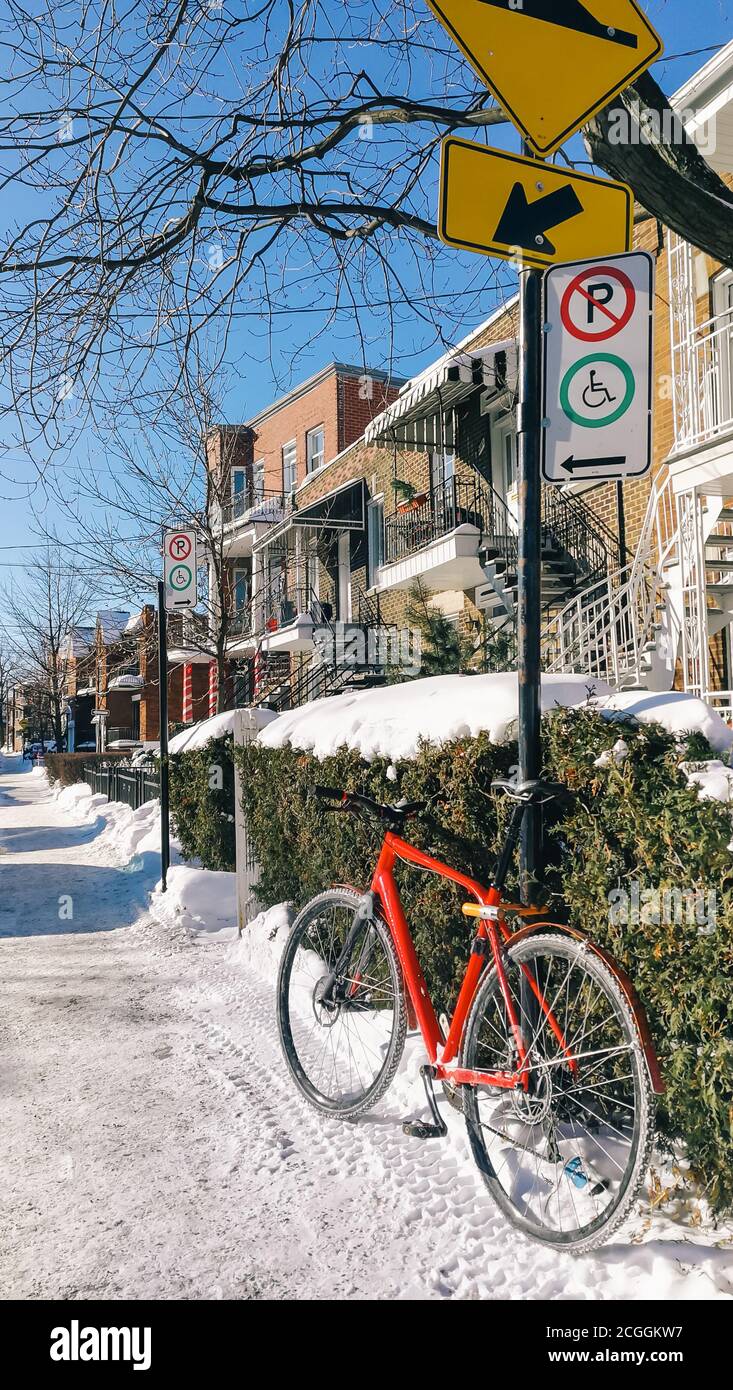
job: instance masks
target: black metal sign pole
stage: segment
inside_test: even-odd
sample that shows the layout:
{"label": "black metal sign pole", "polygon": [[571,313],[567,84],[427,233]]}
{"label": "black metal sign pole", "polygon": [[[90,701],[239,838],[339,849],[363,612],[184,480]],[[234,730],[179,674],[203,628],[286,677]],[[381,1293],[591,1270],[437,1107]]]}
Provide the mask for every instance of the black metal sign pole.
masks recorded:
{"label": "black metal sign pole", "polygon": [[[519,510],[518,618],[519,728],[519,780],[539,777],[541,763],[540,730],[541,530],[541,349],[542,325],[542,272],[525,269],[520,272],[520,354],[518,432],[518,496]],[[520,884],[522,900],[526,903],[534,901],[533,886],[540,872],[540,811],[532,806],[525,815],[520,844]]]}
{"label": "black metal sign pole", "polygon": [[159,580],[158,584],[159,702],[160,747],[160,803],[161,825],[161,874],[163,891],[167,890],[167,874],[170,862],[169,780],[168,749],[168,684],[167,661],[167,630],[165,600],[165,583]]}

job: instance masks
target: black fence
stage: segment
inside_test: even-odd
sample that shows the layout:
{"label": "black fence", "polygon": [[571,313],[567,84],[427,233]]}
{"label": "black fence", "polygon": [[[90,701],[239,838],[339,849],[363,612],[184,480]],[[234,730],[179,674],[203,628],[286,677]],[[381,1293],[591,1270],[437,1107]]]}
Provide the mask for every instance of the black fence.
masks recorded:
{"label": "black fence", "polygon": [[158,799],[160,795],[160,775],[158,767],[130,767],[111,762],[102,766],[90,765],[84,766],[84,780],[94,793],[104,795],[108,800],[122,802],[134,810],[151,800]]}

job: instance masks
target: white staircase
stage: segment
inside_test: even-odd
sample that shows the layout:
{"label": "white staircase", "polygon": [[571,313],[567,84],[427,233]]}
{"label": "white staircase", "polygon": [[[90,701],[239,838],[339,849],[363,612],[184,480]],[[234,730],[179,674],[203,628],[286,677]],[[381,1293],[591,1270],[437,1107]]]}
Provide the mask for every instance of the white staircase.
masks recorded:
{"label": "white staircase", "polygon": [[725,507],[722,497],[701,497],[696,491],[674,495],[669,475],[653,483],[634,561],[575,596],[548,624],[543,634],[543,664],[548,671],[584,673],[622,687],[660,691],[672,689],[679,660],[684,689],[721,704],[721,692],[711,691],[707,640],[733,619],[733,509]]}

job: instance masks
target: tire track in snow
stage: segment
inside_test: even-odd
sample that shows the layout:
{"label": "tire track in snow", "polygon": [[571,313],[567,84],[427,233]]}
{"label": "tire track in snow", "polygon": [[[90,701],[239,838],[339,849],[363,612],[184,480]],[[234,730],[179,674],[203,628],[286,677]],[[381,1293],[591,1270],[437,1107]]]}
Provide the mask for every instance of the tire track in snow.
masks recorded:
{"label": "tire track in snow", "polygon": [[[388,1220],[391,1237],[403,1246],[402,1269],[380,1296],[431,1298],[597,1298],[612,1295],[610,1270],[594,1256],[579,1259],[543,1249],[510,1228],[491,1200],[470,1157],[462,1117],[449,1115],[449,1140],[424,1143],[402,1135],[401,1121],[423,1107],[420,1079],[409,1074],[410,1062],[419,1063],[420,1049],[408,1038],[408,1061],[375,1112],[351,1123],[320,1116],[299,1096],[284,1066],[277,1037],[273,986],[268,981],[233,969],[221,955],[221,946],[205,945],[195,947],[197,983],[181,1003],[197,1012],[207,1045],[207,1063],[215,1082],[244,1103],[239,1120],[244,1147],[264,1193],[276,1179],[281,1204],[295,1203],[303,1222],[312,1206],[320,1218],[336,1205],[348,1207],[358,1246],[375,1219]],[[144,925],[152,950],[166,949],[157,926]],[[352,1201],[352,1186],[357,1185],[358,1205]]]}

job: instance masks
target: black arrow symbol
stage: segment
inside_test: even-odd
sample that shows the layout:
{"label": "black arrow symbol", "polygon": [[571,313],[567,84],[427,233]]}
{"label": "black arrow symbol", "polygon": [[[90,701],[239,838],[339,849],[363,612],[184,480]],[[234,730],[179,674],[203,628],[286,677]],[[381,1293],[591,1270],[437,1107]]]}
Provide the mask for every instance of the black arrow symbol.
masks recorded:
{"label": "black arrow symbol", "polygon": [[522,0],[521,8],[510,0],[480,0],[480,3],[489,4],[500,9],[553,24],[616,44],[632,48],[638,47],[638,35],[617,29],[594,18],[578,0]]}
{"label": "black arrow symbol", "polygon": [[554,256],[555,246],[544,234],[549,228],[553,228],[575,217],[583,211],[583,207],[573,186],[569,183],[529,203],[523,185],[518,182],[513,187],[493,237],[494,241]]}
{"label": "black arrow symbol", "polygon": [[589,469],[606,468],[613,468],[623,466],[626,462],[626,456],[615,456],[591,459],[576,460],[572,454],[560,465],[565,472],[572,473]]}

